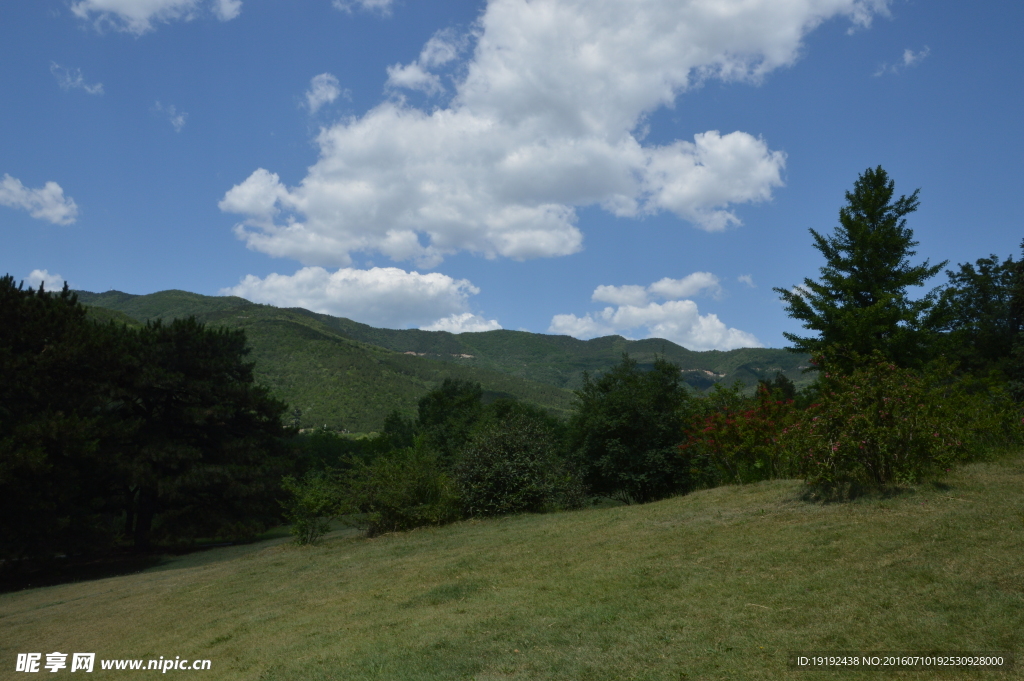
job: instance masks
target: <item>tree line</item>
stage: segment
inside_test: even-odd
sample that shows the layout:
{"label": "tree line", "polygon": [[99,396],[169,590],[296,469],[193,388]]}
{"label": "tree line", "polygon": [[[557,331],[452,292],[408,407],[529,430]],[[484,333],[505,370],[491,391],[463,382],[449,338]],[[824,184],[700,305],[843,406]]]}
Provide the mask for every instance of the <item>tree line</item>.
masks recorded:
{"label": "tree line", "polygon": [[799,393],[783,375],[763,380],[752,396],[722,384],[701,395],[683,385],[679,367],[661,358],[645,368],[627,356],[609,372],[585,378],[568,421],[513,399],[485,400],[480,384],[449,379],[420,399],[415,418],[392,412],[380,433],[358,441],[324,429],[299,433],[299,414],[289,409],[255,382],[243,331],[207,328],[191,318],[137,328],[91,322],[73,293],[26,289],[8,276],[0,280],[0,554],[5,570],[35,560],[134,545],[137,549],[214,537],[251,537],[284,518],[302,542],[317,541],[338,517],[376,534],[475,517],[579,508],[601,498],[640,504],[717,485],[777,478],[803,478],[812,496],[844,496],[869,487],[911,484],[1002,445],[1021,442],[1021,402],[1024,398],[1024,262],[992,255],[947,271],[948,283],[915,299],[910,295],[948,264],[913,263],[916,244],[906,218],[918,208],[918,192],[896,198],[894,183],[880,166],[860,174],[831,236],[810,230],[824,261],[819,277],[777,292],[810,335],[787,334],[793,350],[813,354],[817,379]]}
{"label": "tree line", "polygon": [[0,280],[0,558],[8,568],[30,559],[96,553],[122,543],[146,549],[155,541],[174,541],[199,536],[252,535],[277,519],[275,496],[280,494],[278,480],[288,469],[281,417],[286,407],[253,381],[253,365],[245,361],[247,350],[244,332],[207,328],[191,319],[151,323],[140,329],[92,322],[67,285],[58,293],[27,289],[7,275]]}

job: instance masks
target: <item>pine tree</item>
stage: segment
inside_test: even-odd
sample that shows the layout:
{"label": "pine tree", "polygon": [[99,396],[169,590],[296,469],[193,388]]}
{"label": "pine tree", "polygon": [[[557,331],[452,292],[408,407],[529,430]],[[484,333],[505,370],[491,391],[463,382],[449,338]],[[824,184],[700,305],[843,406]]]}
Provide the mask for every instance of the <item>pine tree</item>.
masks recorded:
{"label": "pine tree", "polygon": [[803,327],[818,332],[818,336],[803,337],[790,333],[784,333],[796,352],[816,354],[828,348],[838,350],[846,356],[853,352],[866,357],[876,351],[901,366],[914,366],[925,360],[932,333],[926,322],[927,314],[934,303],[936,294],[932,292],[917,300],[910,300],[906,289],[922,285],[944,267],[948,260],[933,266],[926,262],[912,266],[909,261],[916,253],[912,230],[906,226],[906,216],[917,210],[919,189],[894,201],[894,183],[880,166],[865,171],[855,183],[853,191],[846,193],[847,205],[840,209],[839,224],[828,238],[811,229],[815,247],[826,259],[819,282],[808,279],[792,290],[776,288],[785,303],[789,315],[803,322]]}

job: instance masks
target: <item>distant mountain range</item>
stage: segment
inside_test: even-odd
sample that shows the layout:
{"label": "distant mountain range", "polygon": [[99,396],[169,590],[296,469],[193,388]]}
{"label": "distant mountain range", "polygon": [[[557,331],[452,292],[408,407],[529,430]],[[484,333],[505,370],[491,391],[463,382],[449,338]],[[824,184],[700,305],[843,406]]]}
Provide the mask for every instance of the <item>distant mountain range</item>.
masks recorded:
{"label": "distant mountain range", "polygon": [[93,318],[135,325],[151,320],[193,316],[208,325],[245,329],[258,379],[292,407],[302,410],[301,426],[322,426],[364,433],[378,429],[389,412],[395,409],[412,417],[419,398],[448,377],[481,382],[487,400],[510,395],[566,416],[572,408],[572,391],[582,385],[584,371],[595,375],[614,367],[626,352],[644,366],[660,355],[682,367],[685,383],[700,391],[720,382],[753,386],[759,378],[770,378],[780,371],[801,387],[813,379],[803,372],[810,358],[784,350],[747,348],[728,351],[694,352],[661,338],[631,341],[615,335],[583,341],[571,337],[502,330],[460,334],[438,331],[380,329],[346,319],[295,308],[280,308],[252,303],[239,297],[212,297],[172,289],[143,296],[110,291],[104,293],[76,292]]}

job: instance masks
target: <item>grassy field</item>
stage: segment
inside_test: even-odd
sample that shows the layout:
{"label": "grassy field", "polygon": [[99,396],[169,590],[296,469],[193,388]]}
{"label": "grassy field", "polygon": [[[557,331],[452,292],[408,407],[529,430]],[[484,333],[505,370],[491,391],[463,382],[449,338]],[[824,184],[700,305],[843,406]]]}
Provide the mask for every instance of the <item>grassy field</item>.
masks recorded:
{"label": "grassy field", "polygon": [[[141,574],[0,595],[0,676],[13,679],[16,652],[96,652],[98,658],[204,658],[212,661],[210,672],[169,671],[169,678],[296,680],[430,679],[877,679],[1024,678],[1020,664],[1010,672],[946,671],[798,671],[787,668],[788,651],[1021,651],[1024,637],[1024,454],[971,465],[941,480],[895,495],[830,505],[802,501],[800,482],[782,481],[709,490],[648,505],[476,521],[365,540],[351,531],[334,533],[321,547],[301,547],[284,542],[218,549],[175,559]],[[136,678],[137,672],[100,671],[97,678]]]}

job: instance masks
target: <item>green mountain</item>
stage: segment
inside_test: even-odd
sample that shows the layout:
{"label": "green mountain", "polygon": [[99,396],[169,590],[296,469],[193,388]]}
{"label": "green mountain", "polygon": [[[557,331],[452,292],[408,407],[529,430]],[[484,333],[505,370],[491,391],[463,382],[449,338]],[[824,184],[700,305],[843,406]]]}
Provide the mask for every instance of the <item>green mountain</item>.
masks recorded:
{"label": "green mountain", "polygon": [[510,395],[566,415],[571,408],[572,391],[582,384],[584,371],[596,374],[612,368],[626,352],[644,366],[660,355],[682,367],[685,382],[701,391],[719,382],[749,385],[780,371],[800,386],[812,380],[803,370],[808,364],[808,357],[777,349],[694,352],[660,338],[631,341],[615,335],[583,341],[570,337],[503,330],[455,335],[447,332],[383,329],[299,308],[286,309],[256,304],[237,297],[214,297],[174,290],[146,295],[78,292],[79,299],[96,319],[144,322],[192,315],[209,325],[246,329],[259,380],[270,387],[278,397],[303,412],[302,426],[324,425],[363,432],[377,429],[393,408],[412,416],[419,398],[448,377],[481,382],[488,399]]}

